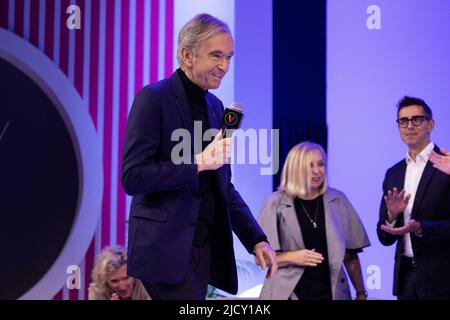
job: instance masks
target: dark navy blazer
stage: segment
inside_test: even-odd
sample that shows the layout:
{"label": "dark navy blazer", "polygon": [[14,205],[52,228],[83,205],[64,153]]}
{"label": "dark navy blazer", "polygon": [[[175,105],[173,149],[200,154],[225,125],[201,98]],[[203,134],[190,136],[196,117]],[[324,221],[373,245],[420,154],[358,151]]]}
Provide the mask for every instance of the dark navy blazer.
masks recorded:
{"label": "dark navy blazer", "polygon": [[[417,262],[420,285],[422,292],[426,292],[435,297],[450,297],[450,175],[444,173],[433,167],[432,163],[428,161],[421,177],[414,201],[411,218],[419,221],[422,227],[421,237],[411,232],[411,239],[414,256]],[[387,208],[382,196],[377,230],[378,238],[382,244],[388,246],[397,242],[395,258],[393,294],[398,296],[398,286],[400,267],[400,260],[404,247],[403,237],[389,234],[380,229],[381,225],[385,223],[387,216]],[[395,187],[399,190],[403,190],[407,165],[405,159],[387,170],[383,186],[384,195]],[[405,225],[402,212],[396,222],[395,228]],[[439,148],[435,146],[434,151],[440,153]]]}
{"label": "dark navy blazer", "polygon": [[[200,200],[197,167],[193,162],[193,154],[190,163],[174,164],[171,159],[172,150],[180,141],[171,141],[173,131],[182,128],[189,130],[192,138],[194,137],[193,122],[185,90],[179,75],[175,72],[171,77],[145,87],[135,97],[129,116],[126,133],[122,166],[122,184],[127,194],[133,195],[130,212],[128,242],[128,275],[150,282],[173,284],[179,283],[187,272],[192,242],[199,211]],[[232,229],[249,252],[253,252],[253,247],[264,235],[249,209],[231,182],[231,174],[230,165],[225,165],[215,171],[217,183],[217,202],[211,242],[212,252],[211,285],[234,294],[237,290],[237,275],[233,246]],[[211,93],[206,93],[206,101],[210,128],[220,128],[220,120],[224,108],[222,102]]]}

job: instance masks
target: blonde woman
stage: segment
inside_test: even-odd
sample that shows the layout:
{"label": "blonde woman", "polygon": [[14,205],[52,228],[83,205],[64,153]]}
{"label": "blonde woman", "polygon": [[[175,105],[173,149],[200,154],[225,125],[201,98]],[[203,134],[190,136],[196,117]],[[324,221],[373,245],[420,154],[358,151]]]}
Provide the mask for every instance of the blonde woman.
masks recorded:
{"label": "blonde woman", "polygon": [[351,298],[347,277],[344,271],[344,266],[356,291],[356,300],[366,300],[367,294],[364,285],[358,253],[365,247],[370,245],[366,232],[352,205],[343,193],[327,186],[326,165],[326,156],[322,146],[309,142],[303,142],[293,147],[288,154],[282,173],[281,183],[278,191],[269,196],[264,203],[259,219],[260,224],[266,234],[271,245],[277,252],[278,270],[272,279],[266,279],[261,292],[260,299],[343,300]]}
{"label": "blonde woman", "polygon": [[125,248],[119,246],[117,247],[107,247],[100,253],[95,266],[92,272],[92,277],[93,281],[90,285],[88,291],[88,300],[151,300],[148,294],[140,281],[127,275],[127,252]]}

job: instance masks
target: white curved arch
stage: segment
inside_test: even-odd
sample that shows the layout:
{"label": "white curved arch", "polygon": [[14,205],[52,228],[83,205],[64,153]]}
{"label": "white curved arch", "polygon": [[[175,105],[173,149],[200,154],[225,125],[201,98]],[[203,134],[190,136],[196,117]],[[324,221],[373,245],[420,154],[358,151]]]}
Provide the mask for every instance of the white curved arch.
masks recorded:
{"label": "white curved arch", "polygon": [[0,28],[0,57],[11,63],[23,72],[37,84],[53,102],[64,121],[71,137],[79,166],[80,195],[78,202],[76,216],[69,235],[63,248],[53,264],[42,278],[28,291],[19,299],[50,299],[65,285],[67,277],[66,270],[69,265],[78,264],[83,258],[87,250],[95,230],[101,210],[101,204],[103,188],[103,176],[100,143],[89,113],[83,106],[83,101],[69,80],[54,63],[39,50],[26,41],[10,32]]}

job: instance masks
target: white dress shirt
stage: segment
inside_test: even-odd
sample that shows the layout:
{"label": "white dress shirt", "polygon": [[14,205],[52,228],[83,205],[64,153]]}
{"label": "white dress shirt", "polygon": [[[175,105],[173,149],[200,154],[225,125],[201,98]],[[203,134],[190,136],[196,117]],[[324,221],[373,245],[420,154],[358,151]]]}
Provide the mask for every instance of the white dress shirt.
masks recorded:
{"label": "white dress shirt", "polygon": [[[434,148],[434,143],[430,142],[416,157],[415,162],[410,156],[408,151],[406,158],[407,166],[406,171],[404,188],[405,190],[405,195],[411,195],[410,199],[404,212],[404,220],[405,226],[410,219],[411,219],[411,215],[415,198],[419,183],[426,165],[429,159],[430,154]],[[406,233],[404,236],[403,234],[405,246],[403,254],[408,257],[413,257],[413,253],[411,241],[410,233]]]}
{"label": "white dress shirt", "polygon": [[[416,194],[418,186],[427,162],[428,162],[431,151],[434,149],[434,143],[430,142],[416,157],[415,162],[410,156],[408,151],[406,157],[407,167],[405,177],[405,182],[404,186],[405,192],[405,196],[409,194],[411,195],[407,206],[404,212],[404,221],[405,225],[411,219],[411,215]],[[414,257],[413,253],[411,240],[410,233],[406,233],[403,237],[404,237],[405,248],[404,247],[403,255],[409,257]],[[395,226],[396,220],[390,223],[386,219],[386,224],[390,226]]]}

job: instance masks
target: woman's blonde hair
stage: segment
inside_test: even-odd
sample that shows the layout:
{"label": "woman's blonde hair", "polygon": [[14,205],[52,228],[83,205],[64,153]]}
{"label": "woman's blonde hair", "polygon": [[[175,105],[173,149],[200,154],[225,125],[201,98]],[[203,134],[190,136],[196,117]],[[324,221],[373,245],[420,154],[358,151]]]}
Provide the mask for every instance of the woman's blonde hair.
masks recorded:
{"label": "woman's blonde hair", "polygon": [[[311,172],[312,152],[316,150],[320,152],[326,165],[326,155],[324,149],[318,144],[307,141],[305,141],[294,146],[289,152],[282,171],[281,183],[278,190],[283,191],[289,196],[293,198],[298,197],[304,198],[308,194],[312,192],[310,181],[311,181]],[[323,194],[327,188],[327,177],[325,172],[324,181],[318,191],[318,195]]]}
{"label": "woman's blonde hair", "polygon": [[113,247],[107,247],[100,253],[98,257],[94,268],[92,272],[92,278],[93,282],[97,285],[98,290],[104,295],[110,295],[111,289],[108,284],[107,280],[110,275],[118,270],[127,263],[127,252],[125,247],[119,246]]}

